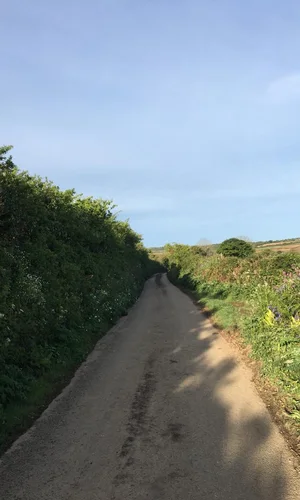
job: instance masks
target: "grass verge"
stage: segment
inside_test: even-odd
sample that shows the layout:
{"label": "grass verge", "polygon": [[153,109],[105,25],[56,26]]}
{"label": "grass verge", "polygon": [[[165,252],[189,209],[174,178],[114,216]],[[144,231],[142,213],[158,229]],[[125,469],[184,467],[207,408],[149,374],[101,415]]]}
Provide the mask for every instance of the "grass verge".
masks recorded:
{"label": "grass verge", "polygon": [[243,300],[234,293],[217,285],[196,284],[186,275],[174,278],[174,274],[169,272],[168,276],[171,282],[189,296],[220,332],[238,351],[239,356],[251,368],[253,375],[253,380],[273,419],[279,427],[294,452],[300,457],[300,426],[299,413],[295,406],[298,400],[295,394],[299,387],[299,382],[293,384],[282,377],[280,371],[276,372],[264,359],[264,352],[257,350],[253,337],[253,333],[247,329],[247,320],[252,312],[247,300]]}

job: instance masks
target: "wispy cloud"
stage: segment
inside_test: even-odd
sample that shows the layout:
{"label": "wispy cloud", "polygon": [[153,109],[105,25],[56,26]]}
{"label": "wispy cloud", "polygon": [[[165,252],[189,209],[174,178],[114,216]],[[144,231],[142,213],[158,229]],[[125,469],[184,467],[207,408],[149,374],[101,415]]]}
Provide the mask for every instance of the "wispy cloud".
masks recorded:
{"label": "wispy cloud", "polygon": [[9,0],[0,14],[4,20],[0,38],[11,40],[1,61],[5,77],[0,82],[2,101],[0,131],[2,143],[14,144],[14,160],[20,167],[51,179],[63,189],[74,187],[77,192],[113,200],[124,218],[129,218],[148,243],[154,245],[177,240],[195,243],[202,235],[215,242],[234,234],[249,234],[258,239],[290,236],[297,225],[300,189],[300,146],[298,135],[300,124],[300,66],[298,61],[300,1],[287,0],[284,17],[280,0],[250,3],[233,0],[214,2],[155,0],[149,1],[91,0],[87,10],[79,0],[64,0],[53,0],[51,4],[35,0],[23,6],[19,0]]}
{"label": "wispy cloud", "polygon": [[276,102],[286,102],[295,100],[300,100],[300,72],[298,73],[286,75],[271,82],[268,88],[268,94],[271,99]]}
{"label": "wispy cloud", "polygon": [[300,195],[300,186],[292,183],[280,186],[276,184],[267,184],[267,181],[265,186],[257,186],[253,183],[250,185],[241,187],[240,189],[219,189],[212,191],[191,194],[196,198],[204,200],[225,200],[230,201],[242,199],[243,200],[267,199],[285,196]]}

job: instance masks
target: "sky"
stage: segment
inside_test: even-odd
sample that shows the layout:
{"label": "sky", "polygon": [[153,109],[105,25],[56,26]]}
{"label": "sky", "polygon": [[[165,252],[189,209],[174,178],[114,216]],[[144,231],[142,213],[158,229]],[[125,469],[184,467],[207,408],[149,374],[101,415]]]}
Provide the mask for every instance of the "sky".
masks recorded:
{"label": "sky", "polygon": [[13,159],[20,168],[52,180],[63,189],[75,188],[77,192],[115,201],[122,219],[129,218],[132,228],[143,235],[146,246],[161,246],[168,242],[195,244],[204,237],[215,243],[234,236],[245,235],[255,241],[299,236],[300,194],[300,6],[299,0],[253,0],[249,3],[238,0],[86,0],[53,0],[47,3],[36,0],[11,0],[1,5],[0,32],[1,78],[0,144],[13,144]]}

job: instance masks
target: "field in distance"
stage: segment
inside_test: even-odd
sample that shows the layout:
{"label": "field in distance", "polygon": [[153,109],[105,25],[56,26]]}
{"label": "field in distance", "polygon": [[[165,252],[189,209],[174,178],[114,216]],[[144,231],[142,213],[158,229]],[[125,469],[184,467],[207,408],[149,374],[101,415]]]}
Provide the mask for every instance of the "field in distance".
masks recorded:
{"label": "field in distance", "polygon": [[[281,240],[273,240],[253,242],[253,244],[258,251],[260,251],[268,249],[273,251],[288,252],[293,252],[300,253],[300,237],[296,238],[292,238]],[[150,247],[149,249],[154,255],[161,256],[164,252],[164,247]],[[208,245],[212,250],[216,250],[219,244],[212,244]],[[200,243],[199,246],[203,246]]]}

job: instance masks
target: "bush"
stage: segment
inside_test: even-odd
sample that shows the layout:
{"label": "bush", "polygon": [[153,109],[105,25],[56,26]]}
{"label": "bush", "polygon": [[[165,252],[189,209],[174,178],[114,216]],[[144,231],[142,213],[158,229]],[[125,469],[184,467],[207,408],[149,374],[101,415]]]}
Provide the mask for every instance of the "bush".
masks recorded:
{"label": "bush", "polygon": [[193,291],[202,306],[214,316],[214,320],[222,327],[231,331],[238,328],[247,343],[251,345],[251,355],[261,361],[263,372],[286,393],[290,413],[295,422],[300,423],[300,318],[300,255],[291,253],[278,254],[274,252],[268,253],[262,252],[256,253],[247,258],[216,255],[211,257],[194,255],[183,245],[166,246],[165,259],[171,281]]}
{"label": "bush", "polygon": [[254,250],[251,244],[243,240],[235,238],[231,238],[222,242],[217,249],[217,253],[221,254],[226,257],[236,257],[243,258],[248,257],[254,253]]}
{"label": "bush", "polygon": [[1,279],[0,300],[0,414],[11,403],[26,399],[32,383],[56,367],[70,366],[84,358],[95,341],[132,304],[139,294],[146,278],[156,269],[141,241],[140,236],[133,231],[127,222],[118,221],[114,215],[112,202],[78,196],[73,190],[61,191],[50,182],[18,170],[10,158],[4,158],[9,148],[0,148],[0,275]]}

